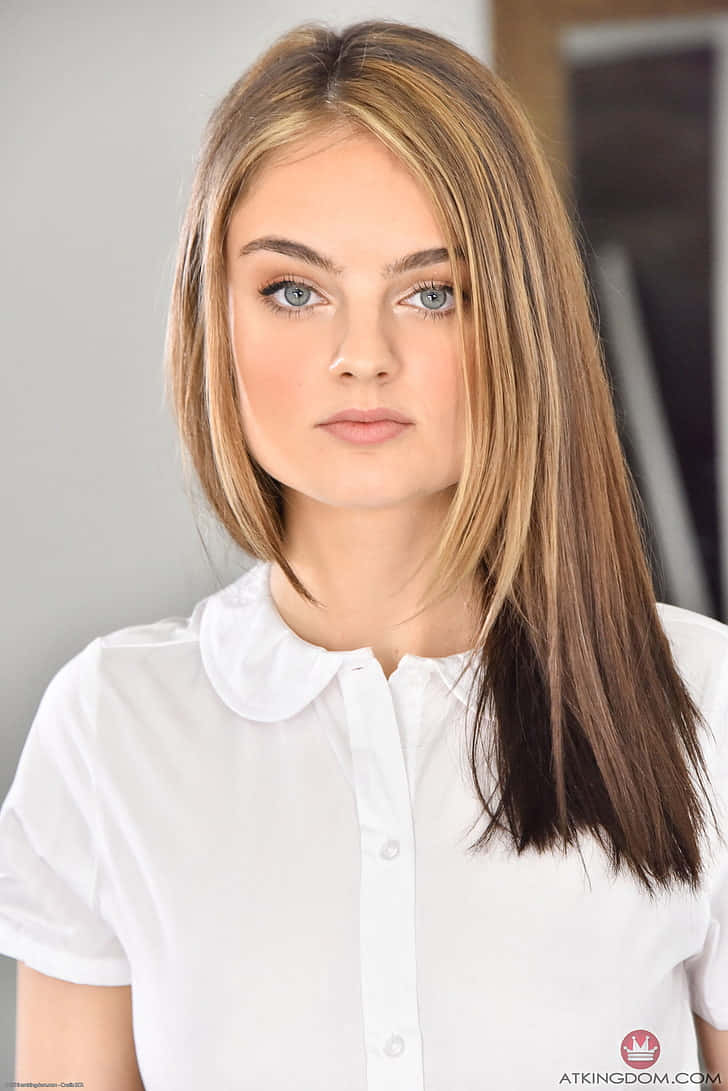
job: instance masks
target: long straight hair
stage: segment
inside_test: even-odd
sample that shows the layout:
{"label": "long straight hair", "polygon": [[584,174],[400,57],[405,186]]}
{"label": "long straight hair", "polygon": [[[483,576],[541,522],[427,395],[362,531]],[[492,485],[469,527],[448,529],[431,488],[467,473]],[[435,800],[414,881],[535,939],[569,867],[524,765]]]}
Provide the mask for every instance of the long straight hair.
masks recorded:
{"label": "long straight hair", "polygon": [[[468,665],[475,665],[468,709],[475,713],[468,761],[487,827],[468,851],[481,852],[499,829],[519,852],[570,847],[584,830],[598,838],[616,872],[625,864],[649,894],[680,882],[697,891],[705,867],[700,842],[706,826],[706,767],[698,732],[707,725],[678,670],[658,614],[636,488],[623,455],[590,295],[572,224],[528,118],[502,79],[454,42],[421,27],[370,19],[336,32],[320,22],[306,22],[278,38],[231,87],[208,119],[180,237],[165,344],[165,391],[176,416],[185,471],[193,470],[215,515],[237,545],[256,558],[276,562],[306,601],[319,605],[284,557],[285,519],[281,485],[250,454],[242,427],[226,308],[225,240],[232,213],[272,154],[309,135],[343,125],[379,138],[424,185],[450,249],[467,263],[466,287],[457,260],[452,263],[466,409],[465,461],[436,550],[433,579],[422,608],[476,577],[480,630]],[[484,794],[486,768],[496,780],[496,808]],[[494,726],[488,749],[482,744],[486,717]]]}

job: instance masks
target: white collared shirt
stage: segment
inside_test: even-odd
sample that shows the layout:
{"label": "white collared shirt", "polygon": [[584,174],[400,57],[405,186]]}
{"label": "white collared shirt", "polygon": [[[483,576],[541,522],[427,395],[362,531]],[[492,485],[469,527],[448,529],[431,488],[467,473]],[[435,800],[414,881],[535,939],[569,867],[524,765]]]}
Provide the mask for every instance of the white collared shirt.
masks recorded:
{"label": "white collared shirt", "polygon": [[[594,1073],[693,1073],[699,1070],[692,1010],[720,1029],[728,1029],[728,852],[716,846],[700,896],[679,889],[651,900],[626,871],[615,879],[595,838],[584,837],[581,852],[516,855],[498,838],[483,855],[465,851],[484,827],[467,760],[464,725],[471,666],[455,685],[467,653],[432,660],[406,654],[388,680],[370,648],[337,653],[302,641],[282,620],[270,595],[270,563],[257,563],[237,580],[198,603],[190,615],[128,627],[93,640],[58,671],[45,690],[0,814],[0,951],[48,975],[80,983],[132,986],[135,1044],[145,1091],[207,1087],[235,1091],[481,1091],[505,1087],[553,1088],[595,1081]],[[705,742],[708,765],[724,809],[728,793],[728,626],[696,613],[657,604],[678,664],[716,737]]]}

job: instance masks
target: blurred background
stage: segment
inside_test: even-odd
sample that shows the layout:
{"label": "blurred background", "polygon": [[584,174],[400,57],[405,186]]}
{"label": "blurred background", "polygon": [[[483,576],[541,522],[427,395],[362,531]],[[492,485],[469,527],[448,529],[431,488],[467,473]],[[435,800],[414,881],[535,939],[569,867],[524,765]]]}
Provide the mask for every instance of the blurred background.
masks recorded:
{"label": "blurred background", "polygon": [[728,326],[724,315],[728,291],[728,3],[702,4],[693,0],[564,0],[534,3],[492,0],[491,21],[492,64],[520,96],[546,150],[577,229],[605,351],[622,442],[635,483],[658,598],[726,621],[728,460]]}
{"label": "blurred background", "polygon": [[[506,78],[531,117],[572,214],[600,323],[622,440],[638,492],[658,598],[727,621],[728,573],[728,2],[459,0],[457,7],[430,0],[373,5],[357,2],[261,5],[243,0],[101,2],[2,0],[0,24],[3,93],[0,108],[5,151],[0,193],[3,223],[2,314],[5,361],[0,369],[1,457],[6,536],[3,543],[2,594],[9,623],[0,635],[3,668],[0,797],[5,796],[41,695],[56,670],[95,636],[129,625],[188,613],[197,600],[238,576],[249,561],[185,494],[172,418],[162,400],[162,350],[175,247],[202,129],[215,103],[248,64],[279,34],[305,19],[323,20],[336,29],[368,17],[416,23],[451,37]],[[0,1080],[14,1079],[15,961],[0,956]]]}

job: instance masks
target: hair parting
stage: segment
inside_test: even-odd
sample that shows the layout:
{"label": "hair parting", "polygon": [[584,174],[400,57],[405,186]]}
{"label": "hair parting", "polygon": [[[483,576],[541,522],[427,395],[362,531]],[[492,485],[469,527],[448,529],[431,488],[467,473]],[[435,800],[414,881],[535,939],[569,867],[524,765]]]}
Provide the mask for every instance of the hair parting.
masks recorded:
{"label": "hair parting", "polygon": [[428,30],[393,21],[367,20],[337,32],[319,22],[304,23],[278,38],[221,98],[207,124],[180,238],[165,344],[165,391],[173,406],[187,471],[194,471],[214,515],[237,545],[256,558],[276,562],[305,600],[318,605],[284,557],[285,519],[280,484],[252,458],[242,428],[227,321],[224,246],[232,212],[270,158],[317,131],[364,131],[383,141],[426,187],[451,252],[463,254],[466,271],[453,261],[454,297],[459,308],[467,286],[469,330],[459,309],[458,331],[466,402],[465,460],[435,557],[435,577],[423,609],[477,574],[480,593],[469,766],[488,826],[470,849],[482,852],[498,832],[520,853],[576,844],[581,831],[596,836],[616,870],[625,865],[649,894],[678,882],[697,890],[702,871],[700,842],[707,820],[706,770],[699,733],[708,727],[675,664],[658,614],[637,493],[621,448],[596,321],[573,226],[528,118],[502,79],[456,44]]}

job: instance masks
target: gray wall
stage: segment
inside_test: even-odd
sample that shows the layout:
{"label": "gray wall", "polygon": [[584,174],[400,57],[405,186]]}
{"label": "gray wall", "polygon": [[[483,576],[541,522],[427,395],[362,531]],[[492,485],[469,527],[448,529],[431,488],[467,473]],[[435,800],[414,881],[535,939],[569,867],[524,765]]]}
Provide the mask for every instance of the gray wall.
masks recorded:
{"label": "gray wall", "polygon": [[[0,196],[3,220],[2,307],[4,358],[0,371],[3,539],[2,598],[6,622],[0,631],[3,710],[0,738],[0,796],[7,792],[36,706],[52,674],[94,636],[128,625],[187,612],[199,598],[238,574],[240,557],[210,526],[202,526],[217,571],[209,567],[183,487],[173,423],[162,403],[162,348],[177,232],[202,128],[216,100],[275,36],[304,19],[322,19],[336,28],[369,17],[392,18],[430,27],[454,39],[485,61],[490,61],[489,0],[459,0],[457,7],[434,0],[391,0],[387,5],[261,2],[128,0],[125,4],[5,0],[0,9],[0,60],[3,76],[0,124],[5,147]],[[15,961],[0,956],[0,1081],[14,1079]]]}

